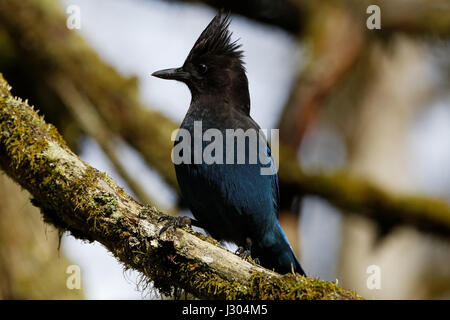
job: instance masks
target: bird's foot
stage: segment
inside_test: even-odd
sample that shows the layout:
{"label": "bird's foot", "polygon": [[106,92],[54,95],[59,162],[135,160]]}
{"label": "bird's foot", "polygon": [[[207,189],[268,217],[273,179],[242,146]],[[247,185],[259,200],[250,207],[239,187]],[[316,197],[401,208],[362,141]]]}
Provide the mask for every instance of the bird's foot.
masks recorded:
{"label": "bird's foot", "polygon": [[235,254],[236,254],[241,257],[241,258],[245,260],[249,258],[251,255],[251,250],[246,248],[242,246],[239,246],[235,252]]}
{"label": "bird's foot", "polygon": [[179,216],[175,217],[169,216],[163,216],[158,219],[158,223],[163,221],[168,220],[161,229],[160,228],[159,235],[160,235],[164,232],[170,228],[180,228],[185,226],[189,226],[189,228],[192,224],[192,219],[186,216]]}
{"label": "bird's foot", "polygon": [[252,259],[251,254],[252,241],[251,239],[247,237],[245,246],[239,246],[235,253],[243,259],[247,261],[257,263],[255,264],[260,264],[260,260],[257,258]]}

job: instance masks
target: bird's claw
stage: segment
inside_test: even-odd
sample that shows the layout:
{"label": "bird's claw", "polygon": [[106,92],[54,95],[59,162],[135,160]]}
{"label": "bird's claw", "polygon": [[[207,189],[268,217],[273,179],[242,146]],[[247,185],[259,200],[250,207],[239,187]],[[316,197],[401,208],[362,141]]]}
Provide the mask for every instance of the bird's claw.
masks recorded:
{"label": "bird's claw", "polygon": [[235,251],[235,255],[236,254],[241,257],[241,258],[245,260],[249,257],[251,256],[251,250],[247,248],[241,246]]}
{"label": "bird's claw", "polygon": [[176,228],[180,228],[186,226],[191,226],[192,222],[190,218],[186,216],[179,216],[175,217],[167,216],[160,216],[162,217],[158,218],[158,222],[163,222],[161,221],[169,220],[168,222],[164,224],[164,226],[160,229],[159,234],[160,235],[164,232],[171,228],[175,229]]}
{"label": "bird's claw", "polygon": [[251,255],[251,250],[247,248],[247,249],[244,247],[238,247],[238,248],[235,252],[239,257],[249,262],[258,264],[259,265],[260,265],[260,261],[259,258],[252,258]]}
{"label": "bird's claw", "polygon": [[252,241],[251,239],[247,237],[246,240],[245,246],[239,246],[235,252],[238,256],[247,261],[253,262],[257,264],[260,264],[260,260],[257,258],[252,259],[251,254]]}

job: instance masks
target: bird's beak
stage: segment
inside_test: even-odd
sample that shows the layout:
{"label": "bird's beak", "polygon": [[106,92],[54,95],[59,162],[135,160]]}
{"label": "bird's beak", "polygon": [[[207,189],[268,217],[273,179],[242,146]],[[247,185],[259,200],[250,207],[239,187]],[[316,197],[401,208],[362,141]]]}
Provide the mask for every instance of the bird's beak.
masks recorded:
{"label": "bird's beak", "polygon": [[166,69],[157,71],[151,74],[153,76],[164,79],[169,79],[183,81],[187,80],[191,77],[189,73],[184,71],[183,68],[179,67],[181,68]]}

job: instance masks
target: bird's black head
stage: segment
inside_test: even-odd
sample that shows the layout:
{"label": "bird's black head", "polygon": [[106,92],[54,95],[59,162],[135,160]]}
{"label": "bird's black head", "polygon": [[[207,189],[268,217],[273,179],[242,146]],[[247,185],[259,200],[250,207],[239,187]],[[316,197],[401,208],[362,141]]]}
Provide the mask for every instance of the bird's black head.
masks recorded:
{"label": "bird's black head", "polygon": [[201,34],[195,43],[184,63],[182,67],[178,68],[155,71],[152,75],[160,78],[177,80],[186,83],[191,92],[193,100],[208,96],[223,97],[226,99],[231,99],[244,110],[248,114],[250,102],[248,90],[248,81],[245,72],[245,68],[242,61],[243,53],[240,49],[240,45],[235,41],[231,41],[231,32],[227,29],[230,23],[229,14],[224,14],[220,11],[213,19]]}

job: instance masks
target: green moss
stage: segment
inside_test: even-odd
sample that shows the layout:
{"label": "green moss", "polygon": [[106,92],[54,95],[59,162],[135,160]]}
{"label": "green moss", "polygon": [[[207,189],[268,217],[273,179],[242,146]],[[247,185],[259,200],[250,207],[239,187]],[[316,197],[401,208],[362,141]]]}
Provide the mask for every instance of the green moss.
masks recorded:
{"label": "green moss", "polygon": [[191,288],[187,291],[195,296],[209,298],[214,297],[219,299],[236,300],[242,299],[251,300],[292,300],[305,299],[309,300],[326,299],[363,299],[353,291],[349,291],[339,287],[335,284],[317,279],[290,274],[277,277],[268,277],[259,273],[254,273],[248,282],[229,281],[215,274],[211,273],[200,265],[189,261],[178,261],[176,274],[169,273],[162,275],[160,280],[155,282],[159,289],[170,295],[178,289],[173,287],[174,283],[183,282],[183,288]]}

